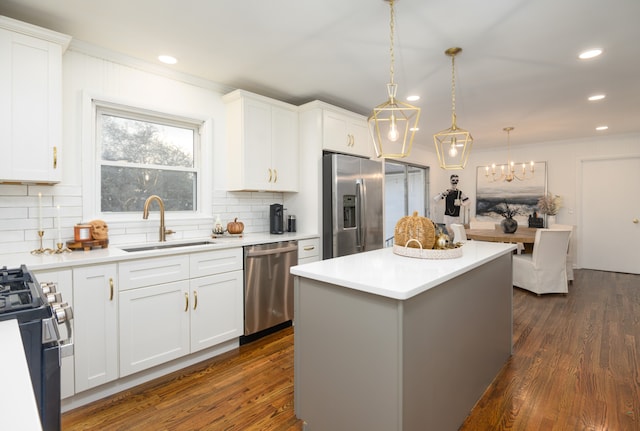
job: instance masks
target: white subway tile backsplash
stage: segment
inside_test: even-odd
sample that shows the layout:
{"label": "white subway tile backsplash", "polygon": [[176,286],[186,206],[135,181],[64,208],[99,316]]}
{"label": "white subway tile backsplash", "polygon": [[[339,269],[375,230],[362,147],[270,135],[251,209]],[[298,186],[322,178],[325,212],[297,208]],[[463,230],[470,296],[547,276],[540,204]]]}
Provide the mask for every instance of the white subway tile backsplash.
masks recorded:
{"label": "white subway tile backsplash", "polygon": [[[0,208],[0,220],[7,219],[25,219],[29,217],[29,215],[34,209],[30,208],[22,207],[8,207],[4,208]],[[35,208],[35,216],[37,219],[37,208]]]}
{"label": "white subway tile backsplash", "polygon": [[[2,240],[2,242],[9,242],[24,241],[25,237],[24,231],[19,230],[16,230],[12,231],[4,231],[0,233]],[[37,233],[34,232],[35,237],[37,238]]]}
{"label": "white subway tile backsplash", "polygon": [[[19,252],[28,252],[39,247],[38,228],[38,203],[41,202],[42,226],[44,231],[43,244],[45,248],[53,248],[57,239],[57,211],[56,206],[60,206],[61,235],[63,242],[73,239],[73,225],[91,220],[83,218],[81,187],[60,185],[50,186],[10,185],[0,184],[0,253]],[[283,203],[282,193],[264,192],[227,192],[218,190],[213,193],[213,202],[210,216],[195,218],[178,219],[169,215],[165,222],[167,228],[177,232],[167,238],[175,240],[206,237],[211,234],[216,215],[219,215],[224,226],[236,218],[244,223],[246,233],[260,233],[269,231],[269,205],[273,203]],[[159,216],[155,213],[150,215],[149,220],[140,219],[125,221],[103,217],[109,227],[110,245],[120,245],[158,241]]]}
{"label": "white subway tile backsplash", "polygon": [[[1,195],[2,199],[0,199],[0,207],[3,203],[7,197],[12,196],[24,196],[27,194],[28,186],[26,185],[3,185],[3,187]],[[36,196],[37,198],[37,191]]]}

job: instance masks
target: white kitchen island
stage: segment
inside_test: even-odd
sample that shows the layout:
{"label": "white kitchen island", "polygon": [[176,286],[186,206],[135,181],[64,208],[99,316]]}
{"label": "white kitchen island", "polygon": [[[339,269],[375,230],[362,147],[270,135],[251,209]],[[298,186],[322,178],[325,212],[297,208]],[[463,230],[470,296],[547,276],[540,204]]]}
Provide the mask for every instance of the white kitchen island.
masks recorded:
{"label": "white kitchen island", "polygon": [[395,431],[456,431],[510,355],[512,343],[512,255],[515,245],[470,241],[463,246],[463,256],[455,259],[437,260],[417,259],[395,255],[389,248],[292,267],[291,271],[295,276],[295,408],[297,417],[305,421],[304,431]]}

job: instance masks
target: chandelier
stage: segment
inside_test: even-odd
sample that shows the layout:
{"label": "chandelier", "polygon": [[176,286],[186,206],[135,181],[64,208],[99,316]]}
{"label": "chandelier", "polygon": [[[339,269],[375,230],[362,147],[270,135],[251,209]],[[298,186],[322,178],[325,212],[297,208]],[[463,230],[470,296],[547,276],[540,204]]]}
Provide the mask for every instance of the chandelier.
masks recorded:
{"label": "chandelier", "polygon": [[387,85],[388,100],[374,108],[368,119],[370,130],[374,144],[377,158],[402,158],[410,154],[415,133],[418,129],[418,122],[420,114],[420,108],[396,100],[397,86],[394,81],[394,37],[395,23],[394,0],[384,0],[390,3],[390,81]]}
{"label": "chandelier", "polygon": [[456,123],[455,100],[455,56],[463,50],[457,46],[446,50],[445,54],[451,57],[452,73],[452,84],[451,88],[452,106],[452,124],[450,128],[439,132],[434,135],[434,142],[436,149],[440,167],[447,170],[463,169],[466,165],[473,142],[473,138],[469,132],[458,127]]}
{"label": "chandelier", "polygon": [[495,163],[491,165],[491,170],[487,165],[485,168],[485,177],[491,182],[504,181],[511,182],[515,179],[521,181],[533,178],[535,169],[534,168],[534,162],[531,160],[529,167],[529,176],[527,173],[526,164],[522,163],[521,168],[521,172],[517,173],[514,161],[511,159],[510,152],[510,133],[515,127],[506,127],[502,129],[507,132],[507,145],[508,151],[507,156],[508,156],[506,164],[500,166],[500,173],[497,172]]}

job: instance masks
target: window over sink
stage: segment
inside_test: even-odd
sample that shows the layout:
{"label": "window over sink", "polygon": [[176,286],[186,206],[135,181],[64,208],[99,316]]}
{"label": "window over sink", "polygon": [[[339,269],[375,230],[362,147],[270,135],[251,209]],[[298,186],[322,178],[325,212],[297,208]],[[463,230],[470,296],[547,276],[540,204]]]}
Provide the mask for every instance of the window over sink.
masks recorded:
{"label": "window over sink", "polygon": [[176,117],[171,115],[107,103],[100,103],[94,99],[95,113],[96,149],[95,153],[96,165],[95,175],[96,187],[100,199],[96,199],[97,212],[104,214],[142,212],[145,200],[151,195],[156,194],[162,197],[167,211],[194,213],[198,210],[198,200],[201,178],[201,160],[200,141],[202,121]]}

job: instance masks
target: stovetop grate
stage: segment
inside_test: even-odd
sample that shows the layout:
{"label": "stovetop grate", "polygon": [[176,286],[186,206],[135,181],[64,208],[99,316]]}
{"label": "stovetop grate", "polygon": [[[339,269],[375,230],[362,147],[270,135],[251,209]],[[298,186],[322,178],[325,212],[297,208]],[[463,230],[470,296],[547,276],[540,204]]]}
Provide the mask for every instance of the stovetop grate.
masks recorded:
{"label": "stovetop grate", "polygon": [[[5,266],[0,269],[0,316],[7,318],[14,315],[34,310],[33,314],[36,316],[40,313],[36,310],[43,308],[44,303],[42,291],[35,281],[36,280],[24,264],[19,268],[9,269]],[[31,318],[26,315],[21,318]]]}

